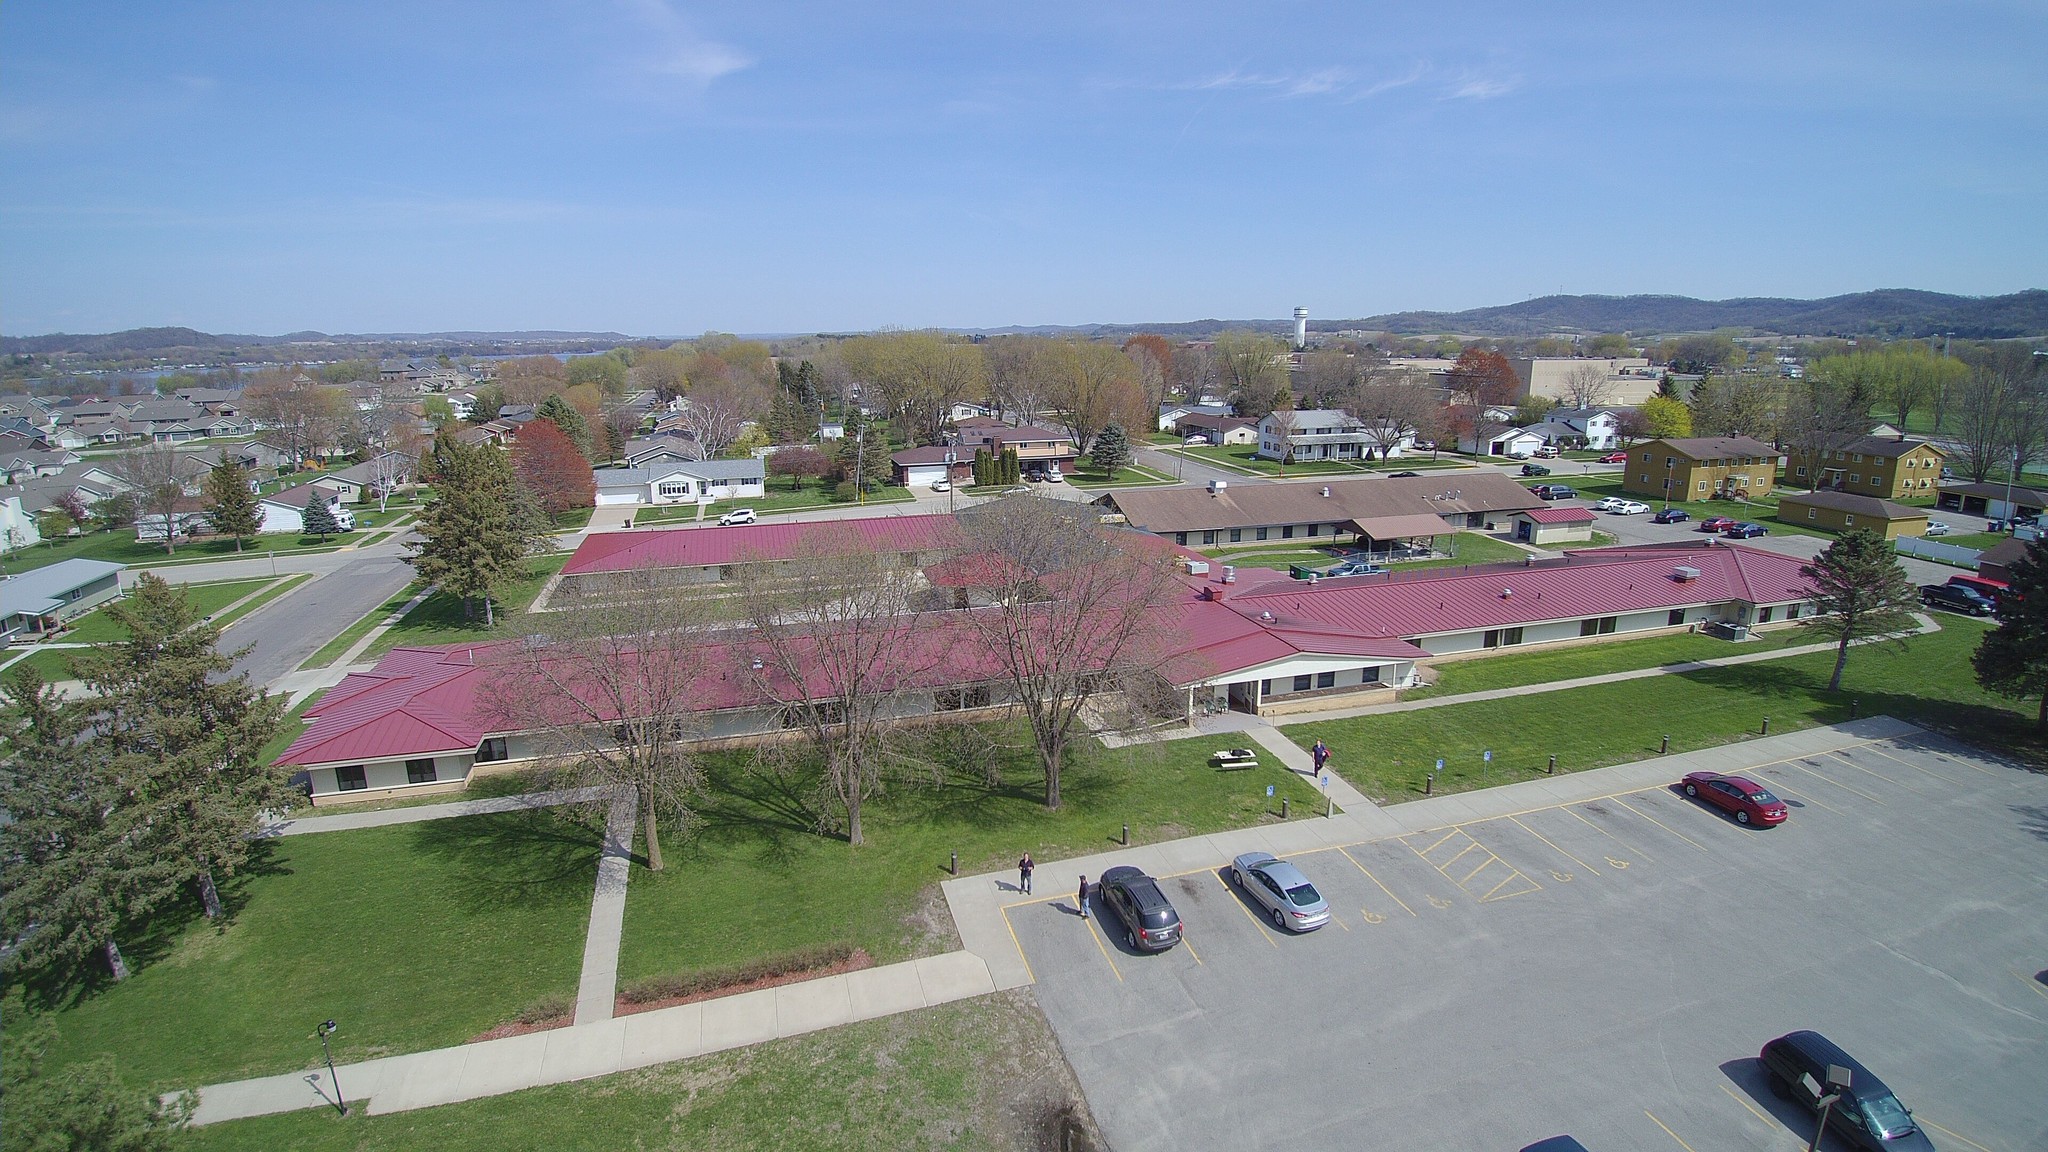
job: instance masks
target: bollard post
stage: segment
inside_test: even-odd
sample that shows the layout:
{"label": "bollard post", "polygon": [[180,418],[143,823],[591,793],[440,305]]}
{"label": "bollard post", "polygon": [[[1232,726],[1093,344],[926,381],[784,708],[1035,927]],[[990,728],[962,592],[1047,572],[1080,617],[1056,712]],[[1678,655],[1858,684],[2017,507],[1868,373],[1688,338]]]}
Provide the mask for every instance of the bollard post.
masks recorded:
{"label": "bollard post", "polygon": [[1334,814],[1334,799],[1326,797],[1326,818],[1333,818]]}
{"label": "bollard post", "polygon": [[1425,788],[1425,796],[1431,795],[1433,790],[1434,773],[1433,772],[1426,775]]}
{"label": "bollard post", "polygon": [[1129,826],[1126,822],[1122,827],[1122,832],[1121,841],[1123,846],[1129,846],[1130,842]]}
{"label": "bollard post", "polygon": [[1288,798],[1282,797],[1280,817],[1284,820],[1290,817],[1290,803]]}
{"label": "bollard post", "polygon": [[1853,699],[1850,701],[1849,714],[1850,719],[1854,719],[1857,717],[1860,701]]}
{"label": "bollard post", "polygon": [[1668,754],[1670,736],[1667,734],[1662,737],[1660,749],[1660,755]]}
{"label": "bollard post", "polygon": [[1554,775],[1556,766],[1557,758],[1556,754],[1550,754],[1548,760],[1548,765],[1545,773],[1549,775]]}
{"label": "bollard post", "polygon": [[958,853],[954,850],[951,854],[949,867],[951,874],[956,877],[959,875]]}
{"label": "bollard post", "polygon": [[1760,735],[1768,736],[1769,727],[1769,716],[1763,717],[1760,729]]}

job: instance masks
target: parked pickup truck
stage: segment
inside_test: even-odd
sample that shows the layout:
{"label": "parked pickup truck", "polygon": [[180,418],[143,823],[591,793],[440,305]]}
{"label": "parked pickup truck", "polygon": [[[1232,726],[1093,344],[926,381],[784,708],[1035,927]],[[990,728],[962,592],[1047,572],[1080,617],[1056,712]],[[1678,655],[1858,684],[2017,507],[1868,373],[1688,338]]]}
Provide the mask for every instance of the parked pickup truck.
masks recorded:
{"label": "parked pickup truck", "polygon": [[1993,601],[1971,588],[1949,584],[1923,585],[1920,590],[1920,600],[1925,605],[1974,616],[1990,616],[1995,608]]}

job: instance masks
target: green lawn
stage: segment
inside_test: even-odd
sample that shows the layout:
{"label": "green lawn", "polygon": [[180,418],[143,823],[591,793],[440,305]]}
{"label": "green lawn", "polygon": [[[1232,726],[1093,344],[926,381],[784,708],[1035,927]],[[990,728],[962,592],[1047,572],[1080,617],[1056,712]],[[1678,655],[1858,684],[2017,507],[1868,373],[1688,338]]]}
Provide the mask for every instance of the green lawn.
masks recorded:
{"label": "green lawn", "polygon": [[600,841],[596,824],[575,824],[542,810],[287,838],[267,843],[258,867],[231,884],[232,920],[221,929],[196,921],[153,940],[125,941],[134,976],[59,1007],[52,1067],[109,1052],[128,1081],[153,1088],[171,1088],[310,1067],[321,1055],[310,1031],[319,1020],[338,1019],[335,1059],[352,1060],[463,1043],[547,999],[574,998]]}
{"label": "green lawn", "polygon": [[82,654],[84,650],[48,648],[29,652],[26,656],[7,665],[6,672],[10,673],[23,667],[34,667],[45,681],[50,683],[73,679],[71,661],[74,656]]}
{"label": "green lawn", "polygon": [[359,618],[341,633],[318,650],[302,664],[302,668],[318,668],[330,666],[358,641],[390,615],[402,608],[419,592],[420,584],[416,582],[409,585],[384,603]]}
{"label": "green lawn", "polygon": [[[956,850],[964,873],[1008,868],[1026,848],[1042,863],[1107,850],[1128,822],[1135,844],[1275,820],[1279,797],[1291,798],[1295,819],[1321,813],[1317,792],[1269,757],[1260,769],[1219,773],[1205,759],[1224,741],[1194,739],[1108,751],[1092,740],[1078,741],[1062,778],[1064,807],[1055,813],[1044,808],[1041,779],[1021,727],[993,724],[925,729],[921,779],[901,779],[864,809],[865,846],[818,834],[815,783],[808,778],[781,782],[751,767],[751,753],[731,752],[706,757],[712,784],[703,830],[690,842],[665,841],[666,871],[636,870],[629,892],[620,970],[622,984],[660,975],[700,971],[819,946],[843,944],[864,948],[881,963],[956,947],[950,939],[927,939],[918,913]],[[1074,876],[1048,865],[1038,875],[1049,892],[1071,882]],[[763,915],[762,893],[774,893],[774,914]],[[1000,774],[994,787],[985,782],[984,766]]]}
{"label": "green lawn", "polygon": [[1396,802],[1421,797],[1425,775],[1439,756],[1447,762],[1435,785],[1439,791],[1463,791],[1526,779],[1543,770],[1549,754],[1558,755],[1560,770],[1573,771],[1652,757],[1667,733],[1674,752],[1713,746],[1754,736],[1767,715],[1773,734],[1848,719],[1853,701],[1859,715],[1886,714],[2041,758],[2041,744],[2031,732],[2032,705],[2020,709],[1976,686],[1967,662],[1986,624],[1943,616],[1941,632],[1852,650],[1842,693],[1824,691],[1834,654],[1820,653],[1730,668],[1717,668],[1493,701],[1290,726],[1287,734],[1304,746],[1321,737],[1334,749],[1338,771],[1368,795]]}
{"label": "green lawn", "polygon": [[[1200,550],[1212,556],[1217,563],[1273,568],[1285,571],[1289,565],[1301,564],[1321,568],[1345,558],[1366,555],[1362,548],[1354,545],[1333,543],[1316,547],[1306,541],[1289,544],[1268,541],[1264,546],[1247,547],[1244,543],[1200,546]],[[1391,567],[1404,570],[1521,560],[1531,554],[1518,547],[1480,532],[1459,531],[1443,537],[1448,558],[1424,561],[1394,561]]]}
{"label": "green lawn", "polygon": [[[179,543],[175,555],[167,554],[160,543],[137,542],[132,529],[48,540],[4,555],[5,570],[17,574],[75,557],[103,560],[138,567],[157,567],[165,564],[214,560],[279,553],[331,551],[361,539],[367,533],[357,532],[329,537],[325,544],[317,536],[265,535],[243,540],[243,551],[238,554],[232,539],[214,538]],[[359,517],[358,523],[370,528],[369,520]]]}
{"label": "green lawn", "polygon": [[[569,552],[528,559],[525,576],[504,589],[494,601],[495,627],[486,628],[480,603],[474,620],[465,619],[461,598],[438,589],[371,645],[364,655],[373,658],[400,646],[446,644],[492,640],[515,634],[523,623],[522,616],[538,595],[543,585],[567,563]],[[393,610],[411,596],[401,592],[401,598],[384,611]]]}
{"label": "green lawn", "polygon": [[1426,688],[1403,691],[1402,700],[1451,695],[1552,682],[1692,661],[1742,655],[1819,642],[1818,638],[1798,628],[1784,628],[1755,633],[1755,640],[1738,644],[1694,632],[1628,640],[1605,640],[1543,651],[1487,656],[1446,662],[1437,666],[1438,681]]}
{"label": "green lawn", "polygon": [[1106,475],[1092,466],[1076,464],[1065,473],[1065,482],[1082,489],[1100,488],[1113,485],[1117,487],[1134,487],[1168,485],[1177,483],[1174,477],[1134,463],[1121,469],[1113,482]]}
{"label": "green lawn", "polygon": [[[201,617],[210,617],[224,609],[230,604],[265,588],[274,582],[273,578],[264,578],[203,584],[184,585],[191,603]],[[114,621],[107,608],[103,606],[77,619],[71,628],[59,637],[63,642],[84,643],[108,643],[124,641],[129,637],[127,631]]]}
{"label": "green lawn", "polygon": [[1948,544],[1981,551],[1991,549],[2009,538],[2006,534],[1983,532],[1929,538],[1930,542]]}
{"label": "green lawn", "polygon": [[888,1148],[894,1152],[1040,1148],[1036,1128],[1049,1103],[1066,1097],[1064,1065],[1049,1026],[1024,989],[602,1078],[392,1115],[339,1117],[330,1109],[308,1110],[192,1129],[177,1144],[194,1152],[413,1152],[498,1152],[510,1148],[541,1148],[565,1152],[612,1152],[617,1149],[775,1149],[790,1152]]}

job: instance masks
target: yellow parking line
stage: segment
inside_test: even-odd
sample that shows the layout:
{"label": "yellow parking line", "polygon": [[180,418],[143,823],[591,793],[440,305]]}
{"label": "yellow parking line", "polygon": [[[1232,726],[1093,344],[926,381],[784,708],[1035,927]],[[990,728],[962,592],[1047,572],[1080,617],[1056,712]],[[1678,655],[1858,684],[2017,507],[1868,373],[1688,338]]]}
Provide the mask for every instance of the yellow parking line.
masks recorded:
{"label": "yellow parking line", "polygon": [[1397,904],[1412,917],[1417,915],[1412,909],[1386,886],[1378,880],[1376,876],[1345,849],[1340,847],[1340,851],[1364,874],[1371,880]]}
{"label": "yellow parking line", "polygon": [[1340,927],[1348,933],[1350,929],[1340,918],[1336,916],[1333,909],[1331,912],[1331,917],[1332,921],[1337,923]]}
{"label": "yellow parking line", "polygon": [[1036,983],[1035,976],[1028,959],[1015,932],[1006,907],[1001,909],[1005,923],[1021,961],[1024,963],[1032,983]]}
{"label": "yellow parking line", "polygon": [[1787,766],[1829,783],[1882,806],[1885,802],[1878,798],[1846,784],[1811,770],[1793,762],[1787,762]]}
{"label": "yellow parking line", "polygon": [[[1434,865],[1448,876],[1450,867],[1455,864],[1467,854],[1475,850],[1486,851],[1476,840],[1472,840],[1467,846],[1441,865]],[[1480,867],[1484,867],[1483,862]]]}
{"label": "yellow parking line", "polygon": [[1825,810],[1840,815],[1841,811],[1812,796],[1793,789],[1779,781],[1772,781],[1773,785],[1777,790],[1785,793],[1804,803],[1810,803]]}
{"label": "yellow parking line", "polygon": [[1856,763],[1839,750],[1829,753],[1845,764],[1875,778],[1882,780],[1895,786],[1902,787],[1917,791],[1902,781],[1883,775]]}
{"label": "yellow parking line", "polygon": [[1091,916],[1087,918],[1091,934],[1103,956],[1120,982],[1124,981],[1120,971],[1110,953],[1102,936],[1095,926],[1095,918]]}
{"label": "yellow parking line", "polygon": [[1498,857],[1493,856],[1489,851],[1488,858],[1466,875],[1463,880],[1458,881],[1460,888],[1468,883],[1493,863],[1498,861]]}
{"label": "yellow parking line", "polygon": [[1462,830],[1453,826],[1452,830],[1443,837],[1418,853],[1418,855],[1423,855],[1433,850],[1460,833]]}
{"label": "yellow parking line", "polygon": [[2034,976],[2027,974],[2022,971],[2015,969],[2014,974],[2020,978],[2028,987],[2045,998],[2048,998],[2048,989],[2044,989],[2040,980]]}
{"label": "yellow parking line", "polygon": [[1564,810],[1569,812],[1583,823],[1646,859],[1655,860],[1654,855],[1648,853],[1635,846],[1612,832],[1587,819],[1572,807],[1566,806]]}
{"label": "yellow parking line", "polygon": [[1513,872],[1479,899],[1483,902],[1491,899],[1500,889],[1519,877],[1526,879],[1518,872]]}
{"label": "yellow parking line", "polygon": [[1939,1124],[1916,1115],[1914,1119],[1948,1136],[1983,1152],[1992,1152],[1992,1150]]}
{"label": "yellow parking line", "polygon": [[1264,929],[1264,925],[1257,917],[1252,914],[1245,904],[1230,887],[1231,886],[1218,875],[1217,880],[1224,887],[1231,904],[1235,906],[1253,922],[1258,931],[1259,936],[1277,950],[1278,946]]}
{"label": "yellow parking line", "polygon": [[1187,948],[1188,952],[1196,961],[1198,965],[1204,965],[1198,953],[1194,948],[1189,938],[1183,929],[1183,934],[1181,940],[1182,945]]}
{"label": "yellow parking line", "polygon": [[1705,848],[1697,842],[1669,827],[1661,822],[1616,797],[1615,802],[1632,812],[1646,819],[1704,852]]}
{"label": "yellow parking line", "polygon": [[1598,872],[1536,831],[1530,828],[1514,817],[1508,817],[1519,827],[1547,845],[1582,869],[1589,873],[1598,876]]}
{"label": "yellow parking line", "polygon": [[1768,1124],[1777,1125],[1778,1122],[1758,1108],[1750,1101],[1724,1084],[1721,1089],[1746,1108],[1760,1120]]}
{"label": "yellow parking line", "polygon": [[[1934,777],[1954,785],[1958,782],[1923,765],[1912,762],[1878,747],[1872,746],[1869,750],[1887,758],[1892,759],[1904,766]],[[1989,771],[1980,768],[1979,771]],[[1978,767],[1973,764],[1969,767]]]}
{"label": "yellow parking line", "polygon": [[1645,1114],[1663,1130],[1687,1152],[1695,1152],[1688,1144],[1652,1113],[1645,1109]]}

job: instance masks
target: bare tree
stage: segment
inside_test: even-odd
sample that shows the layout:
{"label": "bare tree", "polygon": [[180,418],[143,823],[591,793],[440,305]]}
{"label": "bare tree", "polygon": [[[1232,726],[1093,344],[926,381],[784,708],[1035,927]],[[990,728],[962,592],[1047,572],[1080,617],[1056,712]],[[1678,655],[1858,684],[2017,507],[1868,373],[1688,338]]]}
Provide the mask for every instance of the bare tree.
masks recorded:
{"label": "bare tree", "polygon": [[377,454],[368,462],[372,486],[378,498],[380,512],[386,510],[390,496],[396,488],[411,482],[417,470],[419,457],[417,452],[394,448]]}
{"label": "bare tree", "polygon": [[1868,434],[1870,398],[1864,390],[1852,384],[1817,377],[1804,380],[1789,397],[1781,428],[1784,446],[1809,462],[1809,490],[1817,487],[1827,460],[1854,441]]}
{"label": "bare tree", "polygon": [[698,726],[698,710],[717,677],[710,665],[718,653],[705,598],[680,595],[659,585],[653,572],[642,570],[615,575],[600,590],[578,594],[570,606],[548,614],[541,631],[497,650],[496,665],[480,694],[480,707],[496,726],[529,734],[545,771],[577,784],[629,788],[636,793],[649,869],[663,870],[660,822],[689,829],[704,780],[689,746]]}
{"label": "bare tree", "polygon": [[1957,462],[1963,474],[1974,482],[1983,483],[2010,461],[2008,423],[2016,388],[2008,376],[1979,368],[1971,370],[1951,391],[1948,402],[1951,428],[1961,452]]}
{"label": "bare tree", "polygon": [[[1283,474],[1286,466],[1294,462],[1295,439],[1299,429],[1296,411],[1291,407],[1282,407],[1270,413],[1261,432],[1261,450],[1274,452]],[[1270,439],[1266,432],[1270,428]]]}
{"label": "bare tree", "polygon": [[1603,363],[1586,363],[1575,366],[1567,375],[1564,384],[1566,402],[1572,407],[1578,409],[1596,408],[1606,403],[1611,392],[1608,370]]}
{"label": "bare tree", "polygon": [[1169,385],[1174,357],[1172,347],[1163,337],[1152,333],[1143,333],[1129,338],[1122,344],[1122,351],[1131,359],[1146,406],[1155,416],[1164,403]]}
{"label": "bare tree", "polygon": [[1304,387],[1306,404],[1312,408],[1339,407],[1360,387],[1369,366],[1354,355],[1338,349],[1322,349],[1305,356]]}
{"label": "bare tree", "polygon": [[983,355],[975,346],[950,340],[935,332],[894,332],[850,340],[842,352],[850,369],[874,386],[892,416],[924,444],[940,442],[954,402],[981,398],[986,391],[982,380]]}
{"label": "bare tree", "polygon": [[2006,459],[2016,476],[2041,457],[2048,434],[2048,398],[2032,387],[2022,385],[2012,388],[2008,399],[2005,432]]}
{"label": "bare tree", "polygon": [[1203,396],[1220,393],[1222,389],[1219,361],[1212,347],[1200,345],[1183,346],[1174,352],[1169,390],[1178,393],[1190,402],[1199,402]]}
{"label": "bare tree", "polygon": [[726,450],[744,433],[746,422],[758,419],[767,409],[769,398],[766,388],[737,374],[721,373],[693,385],[676,420],[694,442],[699,460],[710,460]]}
{"label": "bare tree", "polygon": [[1439,407],[1433,390],[1425,386],[1405,382],[1368,380],[1354,389],[1342,406],[1377,442],[1383,456],[1406,439],[1421,439],[1437,418]]}
{"label": "bare tree", "polygon": [[1065,502],[1012,497],[962,513],[963,558],[971,560],[979,590],[991,604],[959,613],[979,637],[979,651],[1000,669],[1030,727],[1045,778],[1047,807],[1060,807],[1063,760],[1083,710],[1096,702],[1144,700],[1158,683],[1156,670],[1163,654],[1166,624],[1162,609],[1177,586],[1168,554],[1147,536],[1104,528],[1088,511]]}
{"label": "bare tree", "polygon": [[1074,440],[1078,450],[1086,454],[1095,435],[1109,423],[1121,423],[1128,427],[1145,427],[1142,396],[1132,363],[1111,344],[1067,342],[1056,345],[1050,357],[1051,375],[1046,400]]}
{"label": "bare tree", "polygon": [[1725,436],[1744,435],[1767,441],[1778,439],[1783,384],[1777,377],[1710,375],[1699,382],[1693,392],[1691,404],[1693,431],[1696,436]]}
{"label": "bare tree", "polygon": [[1006,336],[989,340],[983,344],[984,372],[992,402],[999,411],[1015,415],[1028,422],[1044,408],[1049,387],[1050,355],[1055,343],[1042,337]]}
{"label": "bare tree", "polygon": [[921,578],[913,563],[879,551],[849,525],[826,523],[807,529],[789,562],[759,562],[740,565],[738,602],[753,629],[739,649],[747,658],[739,673],[754,691],[781,706],[785,725],[801,733],[823,763],[825,786],[843,818],[850,844],[863,844],[862,807],[880,787],[892,731],[901,714],[902,691],[943,658],[946,647],[931,643],[928,626],[915,610]]}
{"label": "bare tree", "polygon": [[112,466],[112,473],[132,489],[139,517],[160,517],[167,554],[174,555],[178,523],[178,506],[184,499],[183,478],[178,470],[182,453],[167,444],[122,451]]}

